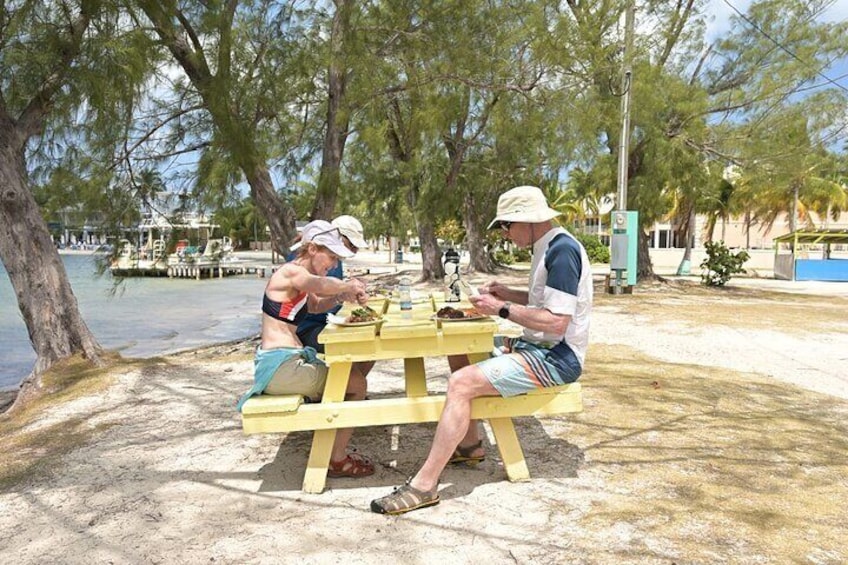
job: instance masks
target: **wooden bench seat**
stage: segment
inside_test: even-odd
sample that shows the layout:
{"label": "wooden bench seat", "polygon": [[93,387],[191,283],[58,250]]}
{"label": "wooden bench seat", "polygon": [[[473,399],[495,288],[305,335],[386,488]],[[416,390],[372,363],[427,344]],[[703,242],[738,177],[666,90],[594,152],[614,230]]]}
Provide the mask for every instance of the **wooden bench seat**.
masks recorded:
{"label": "wooden bench seat", "polygon": [[[304,492],[321,493],[325,485],[326,475],[326,461],[329,457],[329,447],[337,429],[344,428],[418,423],[438,421],[445,403],[445,395],[403,397],[342,402],[303,403],[303,397],[296,395],[275,396],[261,395],[247,400],[242,409],[242,423],[245,434],[314,431],[316,438],[329,433],[324,455],[316,455],[314,444],[304,479]],[[480,397],[472,401],[472,419],[488,419],[508,478],[512,482],[529,479],[530,475],[512,421],[512,417],[554,415],[582,411],[581,384],[572,384],[536,390],[527,394],[508,398],[493,396]]]}
{"label": "wooden bench seat", "polygon": [[[282,396],[262,395],[249,399],[242,408],[243,429],[246,434],[263,433],[272,433],[428,422],[438,421],[445,402],[445,396],[403,397],[357,401],[304,404],[300,395],[286,395]],[[510,418],[519,416],[548,415],[577,412],[582,410],[581,384],[577,383],[542,389],[523,395],[508,398],[489,396],[477,398],[472,403],[472,419]]]}

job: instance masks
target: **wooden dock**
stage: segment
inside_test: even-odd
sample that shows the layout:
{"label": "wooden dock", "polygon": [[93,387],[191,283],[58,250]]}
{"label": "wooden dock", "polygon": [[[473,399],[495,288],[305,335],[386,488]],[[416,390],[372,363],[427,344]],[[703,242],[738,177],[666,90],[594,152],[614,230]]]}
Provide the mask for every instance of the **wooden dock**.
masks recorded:
{"label": "wooden dock", "polygon": [[185,278],[198,280],[231,276],[254,275],[261,279],[272,273],[277,267],[253,263],[232,262],[234,263],[201,264],[183,263],[167,266],[147,267],[111,268],[112,275],[116,277],[154,277]]}
{"label": "wooden dock", "polygon": [[267,271],[271,271],[269,266],[254,264],[239,264],[241,263],[228,264],[227,263],[214,265],[199,265],[183,264],[169,266],[167,270],[167,276],[170,278],[192,278],[199,280],[206,278],[223,278],[227,276],[244,275],[255,275],[259,278],[264,278]]}

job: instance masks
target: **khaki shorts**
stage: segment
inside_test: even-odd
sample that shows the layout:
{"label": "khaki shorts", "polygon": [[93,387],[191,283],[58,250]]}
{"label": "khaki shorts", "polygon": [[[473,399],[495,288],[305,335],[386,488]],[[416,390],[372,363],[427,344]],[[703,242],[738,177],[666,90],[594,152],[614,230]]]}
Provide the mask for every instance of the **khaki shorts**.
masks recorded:
{"label": "khaki shorts", "polygon": [[280,365],[275,372],[271,380],[264,391],[265,394],[280,395],[297,394],[306,396],[313,400],[318,400],[322,396],[329,368],[325,365],[311,364],[299,356],[295,356]]}

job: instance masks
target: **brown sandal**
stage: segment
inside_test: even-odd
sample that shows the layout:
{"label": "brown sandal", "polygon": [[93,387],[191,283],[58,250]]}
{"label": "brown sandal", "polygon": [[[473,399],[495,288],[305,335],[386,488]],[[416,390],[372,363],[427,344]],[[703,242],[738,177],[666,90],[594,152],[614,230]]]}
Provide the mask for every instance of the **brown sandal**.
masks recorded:
{"label": "brown sandal", "polygon": [[381,498],[373,500],[370,505],[372,512],[391,515],[397,515],[438,504],[440,500],[438,493],[438,483],[432,491],[422,491],[411,486],[412,477],[410,477],[403,486],[396,487],[391,494]]}
{"label": "brown sandal", "polygon": [[375,469],[373,463],[368,459],[357,453],[350,453],[343,459],[337,462],[330,461],[328,468],[328,476],[332,478],[349,477],[357,478],[369,476],[375,473]]}
{"label": "brown sandal", "polygon": [[478,449],[482,448],[482,439],[476,443],[466,447],[463,447],[458,445],[453,455],[449,460],[449,464],[464,464],[468,466],[475,466],[485,460],[485,455],[476,456],[472,456],[472,453]]}

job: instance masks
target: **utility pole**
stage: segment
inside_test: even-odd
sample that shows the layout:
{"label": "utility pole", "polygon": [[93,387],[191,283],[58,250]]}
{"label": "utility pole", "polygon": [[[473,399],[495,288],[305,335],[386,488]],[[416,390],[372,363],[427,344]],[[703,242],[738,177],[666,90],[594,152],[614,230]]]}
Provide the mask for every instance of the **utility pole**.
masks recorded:
{"label": "utility pole", "polygon": [[625,42],[623,60],[621,113],[622,117],[622,126],[619,142],[617,191],[617,210],[622,211],[627,209],[628,168],[629,160],[630,114],[630,109],[632,98],[632,58],[634,23],[635,15],[634,0],[629,0],[627,5],[625,19]]}
{"label": "utility pole", "polygon": [[616,211],[612,213],[611,262],[611,269],[615,274],[613,287],[607,289],[614,294],[631,293],[636,281],[639,229],[637,211],[627,211],[627,201],[630,125],[630,110],[632,98],[632,75],[633,41],[635,13],[634,0],[628,0],[625,15],[625,30],[621,91],[621,129],[618,148],[618,167]]}

